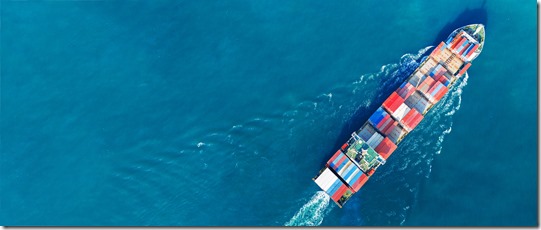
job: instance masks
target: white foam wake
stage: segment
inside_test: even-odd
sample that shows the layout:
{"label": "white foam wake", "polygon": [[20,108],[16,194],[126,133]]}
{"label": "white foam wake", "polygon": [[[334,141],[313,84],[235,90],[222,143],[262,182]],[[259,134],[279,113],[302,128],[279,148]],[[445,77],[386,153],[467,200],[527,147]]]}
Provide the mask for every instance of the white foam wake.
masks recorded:
{"label": "white foam wake", "polygon": [[[467,72],[466,72],[463,79],[462,80],[458,86],[457,84],[457,89],[451,93],[451,99],[450,103],[447,103],[444,108],[445,110],[449,110],[450,111],[445,114],[445,116],[449,117],[453,115],[460,109],[461,105],[463,88],[467,85],[467,83],[469,76]],[[440,154],[442,149],[442,144],[446,135],[448,135],[452,130],[452,126],[453,124],[451,120],[449,127],[443,131],[439,137],[436,146],[437,144],[438,149],[435,154]],[[450,105],[452,107],[455,97],[457,101],[456,106],[455,106],[451,108]]]}
{"label": "white foam wake", "polygon": [[329,207],[330,197],[326,193],[322,191],[317,191],[307,203],[302,206],[299,210],[284,226],[319,226],[322,222],[327,212],[327,207]]}

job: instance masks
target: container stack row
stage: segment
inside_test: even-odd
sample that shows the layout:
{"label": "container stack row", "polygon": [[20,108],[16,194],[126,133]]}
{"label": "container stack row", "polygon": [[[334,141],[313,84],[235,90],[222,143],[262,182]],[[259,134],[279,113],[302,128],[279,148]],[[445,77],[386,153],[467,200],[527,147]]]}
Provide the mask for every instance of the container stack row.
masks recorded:
{"label": "container stack row", "polygon": [[314,180],[317,185],[330,196],[332,200],[340,204],[347,200],[350,195],[353,194],[352,190],[337,177],[329,168],[325,168],[325,170]]}
{"label": "container stack row", "polygon": [[472,38],[470,39],[468,35],[464,32],[461,32],[451,40],[450,38],[446,43],[455,53],[465,59],[469,59],[474,52],[479,48],[479,43]]}
{"label": "container stack row", "polygon": [[[445,96],[451,83],[456,79],[453,72],[448,69],[444,60],[451,58],[455,55],[450,55],[449,46],[456,50],[460,53],[464,47],[466,50],[462,53],[467,53],[469,48],[469,43],[467,38],[462,36],[457,36],[453,39],[448,40],[449,45],[442,42],[435,49],[424,63],[395,91],[383,102],[382,106],[377,109],[358,132],[358,135],[372,148],[386,160],[396,148],[398,143],[421,122],[428,110]],[[469,66],[469,62],[459,72],[461,75]],[[440,58],[444,53],[449,56],[447,59]]]}

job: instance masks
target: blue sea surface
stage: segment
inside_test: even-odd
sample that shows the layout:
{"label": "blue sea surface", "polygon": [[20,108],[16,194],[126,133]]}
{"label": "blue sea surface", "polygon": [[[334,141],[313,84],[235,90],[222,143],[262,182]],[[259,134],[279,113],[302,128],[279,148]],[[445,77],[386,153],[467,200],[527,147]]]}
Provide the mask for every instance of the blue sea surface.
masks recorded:
{"label": "blue sea surface", "polygon": [[[538,226],[536,6],[534,2],[433,0],[391,1],[286,1],[280,0],[164,1],[1,1],[1,94],[0,225],[213,226],[272,226],[295,225],[349,226]],[[456,28],[473,23],[485,23],[486,39],[484,49],[467,73],[432,110],[358,193],[341,210],[311,181],[327,160],[354,130],[358,129],[383,101],[418,65],[421,58]]]}

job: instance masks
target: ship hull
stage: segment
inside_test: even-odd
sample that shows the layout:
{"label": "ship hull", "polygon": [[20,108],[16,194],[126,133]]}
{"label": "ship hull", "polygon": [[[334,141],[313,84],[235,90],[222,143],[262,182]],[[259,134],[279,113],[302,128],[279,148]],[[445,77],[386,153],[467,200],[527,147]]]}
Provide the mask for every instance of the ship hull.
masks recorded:
{"label": "ship hull", "polygon": [[443,98],[451,88],[466,72],[475,58],[481,53],[484,43],[484,26],[480,24],[474,24],[459,28],[452,32],[446,40],[441,42],[420,64],[418,68],[412,73],[398,89],[394,91],[370,117],[359,130],[355,131],[339,150],[337,150],[320,171],[313,179],[316,184],[331,197],[331,198],[340,208],[357,192],[361,189],[378,168],[383,165],[395,150],[400,142],[424,119],[429,110]]}

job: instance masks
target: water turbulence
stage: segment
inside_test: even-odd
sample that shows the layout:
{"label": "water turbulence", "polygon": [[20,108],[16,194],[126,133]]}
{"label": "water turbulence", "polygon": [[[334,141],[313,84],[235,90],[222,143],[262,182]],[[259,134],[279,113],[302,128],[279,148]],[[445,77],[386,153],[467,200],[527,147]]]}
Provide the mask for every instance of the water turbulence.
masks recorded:
{"label": "water turbulence", "polygon": [[307,203],[303,205],[300,209],[284,226],[317,226],[321,224],[325,215],[333,207],[329,208],[330,198],[326,193],[322,191],[317,191]]}

